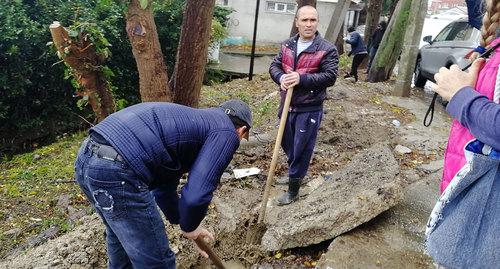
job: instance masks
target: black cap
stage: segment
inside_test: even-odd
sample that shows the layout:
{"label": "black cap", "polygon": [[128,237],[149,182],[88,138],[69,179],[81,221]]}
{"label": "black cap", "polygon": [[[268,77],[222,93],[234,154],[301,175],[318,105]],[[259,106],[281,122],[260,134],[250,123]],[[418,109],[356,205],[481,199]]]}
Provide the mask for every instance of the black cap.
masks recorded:
{"label": "black cap", "polygon": [[251,111],[249,107],[246,103],[242,101],[237,99],[233,99],[220,104],[220,106],[224,111],[227,114],[236,117],[242,121],[250,128],[252,127],[252,118]]}

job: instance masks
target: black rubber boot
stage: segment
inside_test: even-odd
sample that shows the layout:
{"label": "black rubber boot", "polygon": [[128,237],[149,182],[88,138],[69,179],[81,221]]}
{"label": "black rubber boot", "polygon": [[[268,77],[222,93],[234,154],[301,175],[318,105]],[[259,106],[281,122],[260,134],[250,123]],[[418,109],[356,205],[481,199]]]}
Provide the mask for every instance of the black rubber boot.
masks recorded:
{"label": "black rubber boot", "polygon": [[[278,177],[275,182],[278,185],[288,185],[289,183],[289,177],[287,176],[281,176],[283,177]],[[302,179],[300,184],[303,185],[307,183],[311,180],[311,177],[307,176],[303,179]]]}
{"label": "black rubber boot", "polygon": [[302,179],[300,178],[290,178],[289,180],[289,184],[288,191],[282,195],[282,196],[277,199],[277,205],[281,206],[290,204],[295,201],[297,201],[299,197],[298,193],[299,193],[300,186]]}

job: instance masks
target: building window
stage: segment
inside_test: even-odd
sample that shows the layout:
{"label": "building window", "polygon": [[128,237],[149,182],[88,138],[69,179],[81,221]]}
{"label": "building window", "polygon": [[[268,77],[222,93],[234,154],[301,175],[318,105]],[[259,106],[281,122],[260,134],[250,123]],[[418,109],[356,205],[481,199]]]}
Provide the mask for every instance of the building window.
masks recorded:
{"label": "building window", "polygon": [[217,0],[216,3],[217,5],[224,6],[228,6],[229,4],[229,0]]}
{"label": "building window", "polygon": [[294,3],[286,3],[280,2],[268,1],[266,10],[269,11],[273,12],[288,13],[295,14],[297,5]]}

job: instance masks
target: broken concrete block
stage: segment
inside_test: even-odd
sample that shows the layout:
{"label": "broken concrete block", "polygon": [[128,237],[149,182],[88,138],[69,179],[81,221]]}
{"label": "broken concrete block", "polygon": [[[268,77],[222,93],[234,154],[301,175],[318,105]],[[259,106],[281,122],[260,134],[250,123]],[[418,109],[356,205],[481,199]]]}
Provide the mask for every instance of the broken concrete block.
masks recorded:
{"label": "broken concrete block", "polygon": [[397,145],[394,150],[397,154],[399,154],[403,155],[404,154],[408,154],[412,152],[410,148],[401,145]]}
{"label": "broken concrete block", "polygon": [[389,269],[412,268],[435,268],[432,259],[424,253],[424,234],[426,225],[430,212],[439,196],[439,187],[440,175],[434,173],[423,179],[408,186],[404,192],[404,198],[402,202],[377,217],[368,224],[335,238],[328,247],[328,251],[323,254],[317,264],[316,268],[321,269],[333,268],[337,269],[360,268],[380,268]]}
{"label": "broken concrete block", "polygon": [[[430,257],[424,254],[422,250],[416,251],[417,247],[411,246],[417,242],[413,242],[409,243],[402,240],[407,240],[412,239],[402,228],[388,225],[382,228],[374,229],[362,229],[342,235],[334,239],[329,247],[327,252],[323,255],[315,268],[322,269],[332,268],[339,269],[362,268],[381,268],[388,269],[415,268],[430,269],[435,268]],[[405,259],[400,258],[405,256]]]}
{"label": "broken concrete block", "polygon": [[345,168],[333,174],[331,180],[325,181],[315,190],[306,197],[290,205],[281,207],[275,206],[269,207],[266,222],[268,228],[263,237],[261,245],[265,250],[270,251],[312,245],[333,238],[354,228],[368,221],[396,204],[400,201],[402,188],[401,181],[398,176],[399,166],[388,146],[383,143],[379,143],[364,151],[357,154]]}

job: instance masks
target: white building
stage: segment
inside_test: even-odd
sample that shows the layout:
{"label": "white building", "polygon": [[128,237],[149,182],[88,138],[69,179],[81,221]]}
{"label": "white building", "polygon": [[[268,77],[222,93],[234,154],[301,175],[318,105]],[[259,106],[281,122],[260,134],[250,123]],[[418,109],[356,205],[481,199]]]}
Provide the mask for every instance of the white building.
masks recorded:
{"label": "white building", "polygon": [[467,11],[467,7],[463,6],[457,6],[452,8],[443,10],[439,10],[434,14],[430,16],[433,19],[439,19],[451,21],[458,20],[456,19],[467,17],[468,13]]}
{"label": "white building", "polygon": [[[262,44],[265,43],[279,43],[289,37],[290,32],[297,6],[296,0],[260,0],[257,33],[257,42]],[[229,43],[232,39],[235,43],[251,42],[253,35],[254,21],[255,17],[256,1],[242,0],[216,0],[217,5],[232,7],[235,11],[231,15],[228,23],[229,33]],[[316,6],[319,16],[319,23],[318,30],[322,36],[325,33],[338,0],[317,0]],[[361,2],[356,0],[353,4]]]}

